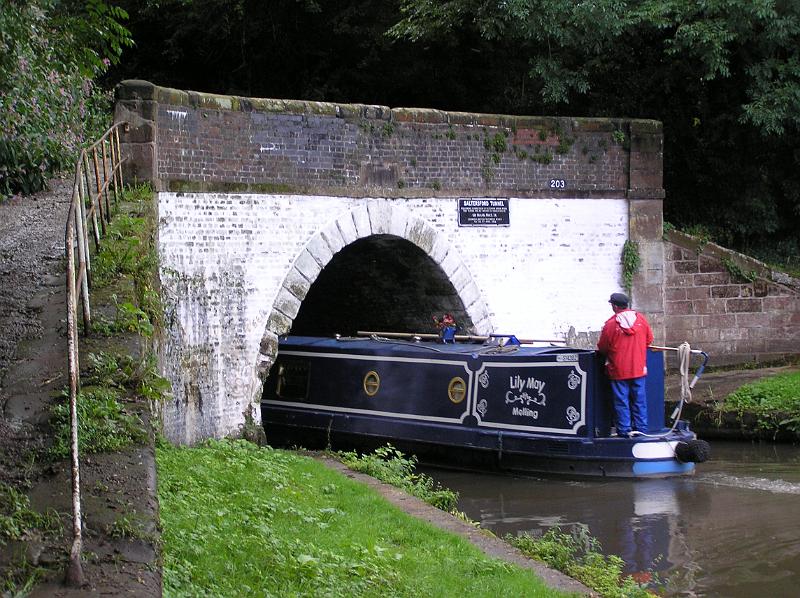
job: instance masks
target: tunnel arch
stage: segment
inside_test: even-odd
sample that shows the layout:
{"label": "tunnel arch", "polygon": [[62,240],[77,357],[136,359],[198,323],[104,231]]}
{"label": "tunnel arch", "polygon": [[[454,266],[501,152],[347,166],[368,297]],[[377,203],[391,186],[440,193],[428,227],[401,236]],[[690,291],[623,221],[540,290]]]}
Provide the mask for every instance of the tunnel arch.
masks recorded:
{"label": "tunnel arch", "polygon": [[488,334],[493,331],[488,309],[470,272],[457,250],[444,235],[402,206],[391,200],[371,200],[341,215],[316,232],[297,255],[282,283],[270,311],[259,352],[258,374],[264,380],[277,354],[279,336],[289,333],[303,306],[315,283],[326,284],[324,272],[327,266],[343,268],[336,263],[356,249],[366,250],[373,255],[395,251],[402,257],[406,268],[413,268],[413,263],[426,270],[422,273],[435,282],[450,286],[455,303],[440,302],[441,311],[461,312],[466,331],[477,334]]}

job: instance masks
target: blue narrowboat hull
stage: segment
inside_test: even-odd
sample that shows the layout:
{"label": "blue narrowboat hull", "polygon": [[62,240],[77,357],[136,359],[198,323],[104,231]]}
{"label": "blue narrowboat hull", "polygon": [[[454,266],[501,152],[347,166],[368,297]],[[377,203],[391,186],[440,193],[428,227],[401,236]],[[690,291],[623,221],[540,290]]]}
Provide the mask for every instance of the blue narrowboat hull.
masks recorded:
{"label": "blue narrowboat hull", "polygon": [[428,461],[459,468],[487,467],[522,473],[542,472],[623,477],[657,477],[693,474],[695,465],[675,457],[676,446],[693,442],[696,437],[682,421],[671,431],[664,426],[663,360],[658,352],[648,355],[648,418],[650,426],[647,435],[630,438],[613,437],[610,390],[601,359],[594,351],[562,347],[543,347],[455,344],[350,338],[286,337],[280,341],[278,357],[266,382],[262,399],[262,418],[269,442],[338,448],[372,448],[388,443]]}

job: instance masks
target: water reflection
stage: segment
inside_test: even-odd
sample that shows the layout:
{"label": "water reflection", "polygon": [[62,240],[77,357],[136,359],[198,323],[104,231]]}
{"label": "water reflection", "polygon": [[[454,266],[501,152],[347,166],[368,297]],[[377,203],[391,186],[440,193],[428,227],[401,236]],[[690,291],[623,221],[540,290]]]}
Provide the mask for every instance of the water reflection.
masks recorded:
{"label": "water reflection", "polygon": [[714,443],[712,461],[700,466],[695,477],[640,481],[572,480],[561,478],[524,478],[427,469],[426,473],[461,494],[460,509],[500,536],[525,532],[536,534],[556,525],[565,530],[577,525],[586,526],[602,545],[604,552],[617,554],[626,560],[627,571],[644,580],[649,572],[656,572],[664,583],[666,596],[724,596],[733,598],[759,596],[797,596],[800,581],[800,448],[786,446]]}

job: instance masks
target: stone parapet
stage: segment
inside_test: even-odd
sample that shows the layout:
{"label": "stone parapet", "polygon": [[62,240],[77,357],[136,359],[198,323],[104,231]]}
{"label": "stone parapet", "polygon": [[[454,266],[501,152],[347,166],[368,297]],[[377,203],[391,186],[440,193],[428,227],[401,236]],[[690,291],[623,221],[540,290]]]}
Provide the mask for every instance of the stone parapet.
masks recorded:
{"label": "stone parapet", "polygon": [[117,88],[116,118],[133,125],[122,140],[124,153],[131,156],[128,175],[152,181],[157,190],[218,192],[297,193],[360,196],[379,189],[384,196],[402,197],[477,194],[508,197],[630,197],[650,199],[663,198],[661,167],[662,138],[661,125],[656,121],[592,118],[513,116],[354,104],[225,96],[159,87],[144,81],[123,81]]}

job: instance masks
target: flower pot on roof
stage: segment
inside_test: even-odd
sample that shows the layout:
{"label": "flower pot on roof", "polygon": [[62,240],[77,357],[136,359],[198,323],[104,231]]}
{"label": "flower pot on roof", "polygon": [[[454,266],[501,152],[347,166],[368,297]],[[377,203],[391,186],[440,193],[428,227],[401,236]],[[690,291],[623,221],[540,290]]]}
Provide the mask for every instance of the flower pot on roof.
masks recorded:
{"label": "flower pot on roof", "polygon": [[445,343],[455,343],[455,336],[458,329],[457,323],[452,315],[447,313],[440,316],[442,317],[433,316],[433,320],[438,329],[440,342]]}

